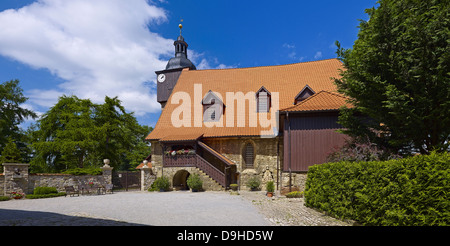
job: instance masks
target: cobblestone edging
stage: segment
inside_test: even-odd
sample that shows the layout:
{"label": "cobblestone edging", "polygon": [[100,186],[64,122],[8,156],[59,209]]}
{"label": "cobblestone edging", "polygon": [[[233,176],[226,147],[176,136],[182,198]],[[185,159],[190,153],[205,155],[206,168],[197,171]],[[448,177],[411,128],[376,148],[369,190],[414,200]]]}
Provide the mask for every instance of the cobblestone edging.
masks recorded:
{"label": "cobblestone edging", "polygon": [[261,214],[263,214],[273,225],[282,226],[349,226],[353,225],[353,221],[346,222],[333,218],[311,208],[306,207],[304,204],[304,198],[287,198],[284,196],[275,196],[271,198],[265,196],[265,192],[239,191],[239,194],[245,199],[251,201],[253,205],[257,207]]}

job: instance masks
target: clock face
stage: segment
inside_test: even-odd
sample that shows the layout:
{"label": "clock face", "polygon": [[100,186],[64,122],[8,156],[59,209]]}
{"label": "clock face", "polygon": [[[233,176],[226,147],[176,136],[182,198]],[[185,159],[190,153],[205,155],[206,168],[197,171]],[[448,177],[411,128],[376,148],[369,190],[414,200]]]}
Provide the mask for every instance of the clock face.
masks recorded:
{"label": "clock face", "polygon": [[166,75],[164,74],[159,74],[157,80],[158,78],[158,82],[162,83],[163,82],[166,80]]}

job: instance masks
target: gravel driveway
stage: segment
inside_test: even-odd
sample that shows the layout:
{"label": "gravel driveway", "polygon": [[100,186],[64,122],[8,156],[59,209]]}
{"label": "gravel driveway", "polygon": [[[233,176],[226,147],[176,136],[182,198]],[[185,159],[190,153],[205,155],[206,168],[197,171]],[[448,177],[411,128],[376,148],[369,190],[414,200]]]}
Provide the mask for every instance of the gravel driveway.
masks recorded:
{"label": "gravel driveway", "polygon": [[301,200],[294,200],[283,198],[272,199],[265,197],[263,193],[242,191],[240,195],[231,195],[227,192],[201,192],[193,193],[185,191],[175,192],[118,192],[114,194],[72,197],[62,197],[43,199],[34,199],[13,200],[0,202],[0,226],[17,225],[44,225],[48,226],[71,225],[96,225],[100,226],[109,225],[124,225],[131,226],[135,225],[174,226],[255,226],[278,225],[349,225],[341,221],[336,220],[311,209],[305,207],[301,204]]}

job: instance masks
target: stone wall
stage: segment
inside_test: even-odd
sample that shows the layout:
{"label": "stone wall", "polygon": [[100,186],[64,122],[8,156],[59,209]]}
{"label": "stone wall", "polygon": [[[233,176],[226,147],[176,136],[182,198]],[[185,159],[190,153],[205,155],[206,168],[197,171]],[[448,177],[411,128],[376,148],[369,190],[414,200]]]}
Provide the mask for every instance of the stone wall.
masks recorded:
{"label": "stone wall", "polygon": [[95,175],[97,176],[90,175],[78,176],[66,174],[29,174],[28,172],[29,164],[13,163],[4,163],[4,173],[0,177],[0,195],[8,196],[12,192],[19,192],[27,194],[32,194],[35,187],[55,187],[60,193],[65,191],[65,186],[72,186],[76,187],[80,184],[87,184],[90,182],[103,185],[112,183],[112,170],[113,168],[106,164],[102,168],[102,175]]}
{"label": "stone wall", "polygon": [[28,193],[32,193],[35,187],[55,187],[60,192],[65,192],[65,186],[74,186],[76,190],[79,184],[87,184],[92,181],[94,184],[101,185],[108,183],[108,180],[102,175],[87,175],[79,176],[60,174],[30,174],[28,182]]}
{"label": "stone wall", "polygon": [[307,173],[306,172],[300,173],[292,173],[290,178],[289,172],[283,172],[281,173],[282,187],[289,187],[289,179],[291,179],[291,185],[299,188],[300,191],[304,191],[305,190],[305,186],[307,175]]}
{"label": "stone wall", "polygon": [[3,196],[5,194],[4,191],[4,174],[2,174],[4,173],[0,174],[0,196]]}

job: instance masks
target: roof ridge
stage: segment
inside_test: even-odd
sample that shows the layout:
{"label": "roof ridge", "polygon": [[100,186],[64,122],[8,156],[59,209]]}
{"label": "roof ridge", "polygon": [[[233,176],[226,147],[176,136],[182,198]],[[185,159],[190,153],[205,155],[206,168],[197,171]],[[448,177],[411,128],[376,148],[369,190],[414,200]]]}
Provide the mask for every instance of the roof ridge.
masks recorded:
{"label": "roof ridge", "polygon": [[192,70],[188,70],[186,71],[192,72],[211,71],[218,71],[233,70],[252,69],[261,68],[276,67],[289,66],[301,64],[311,63],[327,61],[331,60],[335,60],[339,61],[339,59],[335,58],[330,58],[328,59],[318,60],[312,61],[300,62],[284,64],[276,65],[255,66],[253,67],[246,67],[226,68],[218,68],[202,69]]}
{"label": "roof ridge", "polygon": [[326,92],[332,95],[340,97],[344,99],[350,99],[350,98],[340,94],[341,93],[338,93],[330,91],[323,90],[320,92],[324,91],[322,92]]}

